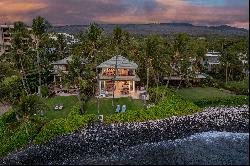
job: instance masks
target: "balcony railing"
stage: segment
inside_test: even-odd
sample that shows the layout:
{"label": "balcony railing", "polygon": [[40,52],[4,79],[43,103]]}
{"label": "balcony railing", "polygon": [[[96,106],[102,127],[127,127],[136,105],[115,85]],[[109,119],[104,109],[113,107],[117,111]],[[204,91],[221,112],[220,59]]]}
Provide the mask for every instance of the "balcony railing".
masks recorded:
{"label": "balcony railing", "polygon": [[[130,80],[139,81],[140,80],[138,76],[136,75],[117,75],[115,78],[115,80]],[[107,75],[99,74],[99,79],[104,80],[110,80],[114,78],[114,75]]]}

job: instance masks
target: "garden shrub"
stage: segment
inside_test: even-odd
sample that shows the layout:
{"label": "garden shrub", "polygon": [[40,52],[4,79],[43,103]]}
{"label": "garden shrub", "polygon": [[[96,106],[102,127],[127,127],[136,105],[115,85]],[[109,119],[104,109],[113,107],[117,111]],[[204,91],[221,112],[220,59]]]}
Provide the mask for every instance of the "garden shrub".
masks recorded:
{"label": "garden shrub", "polygon": [[47,86],[41,86],[41,93],[42,97],[48,97],[50,94],[50,92]]}
{"label": "garden shrub", "polygon": [[231,81],[226,84],[225,83],[223,88],[234,92],[235,93],[239,95],[249,95],[249,84],[248,80],[250,79],[246,79],[243,81],[238,82],[236,81]]}
{"label": "garden shrub", "polygon": [[165,89],[165,86],[159,86],[158,88],[156,87],[150,88],[148,89],[149,97],[149,101],[155,103],[160,101],[169,93],[173,93],[173,91],[172,90],[168,88],[169,89]]}
{"label": "garden shrub", "polygon": [[10,123],[14,121],[16,121],[16,117],[15,113],[13,109],[9,109],[9,110],[4,113],[4,114],[0,116],[0,121],[2,121],[4,123]]}
{"label": "garden shrub", "polygon": [[130,122],[140,122],[150,120],[161,119],[173,116],[177,116],[190,114],[202,111],[202,109],[197,106],[193,103],[189,101],[183,99],[178,95],[177,95],[173,92],[169,91],[166,97],[161,101],[154,107],[152,107],[146,110],[141,110],[131,111],[129,110],[125,113],[120,113],[105,117],[105,122],[108,123]]}
{"label": "garden shrub", "polygon": [[195,104],[200,107],[213,106],[227,105],[228,106],[237,106],[246,104],[249,105],[249,96],[229,96],[227,97],[222,97],[224,98],[216,97],[212,98],[196,99],[194,99],[190,100],[194,102],[194,104]]}
{"label": "garden shrub", "polygon": [[35,138],[34,141],[37,144],[39,144],[53,139],[64,134],[70,133],[73,132],[82,127],[85,127],[91,123],[97,120],[97,119],[96,115],[91,114],[85,115],[80,115],[80,107],[78,103],[77,105],[72,108],[71,111],[67,117],[67,118],[54,119],[43,126],[41,130]]}
{"label": "garden shrub", "polygon": [[[41,126],[40,124],[36,124],[31,122],[28,125],[28,129],[29,135],[26,134],[25,128],[23,123],[19,123],[17,128],[13,129],[13,131],[6,130],[2,136],[1,135],[0,144],[0,156],[3,156],[15,150],[22,148],[26,145],[34,138],[38,131]],[[4,129],[7,129],[7,125],[6,128]]]}

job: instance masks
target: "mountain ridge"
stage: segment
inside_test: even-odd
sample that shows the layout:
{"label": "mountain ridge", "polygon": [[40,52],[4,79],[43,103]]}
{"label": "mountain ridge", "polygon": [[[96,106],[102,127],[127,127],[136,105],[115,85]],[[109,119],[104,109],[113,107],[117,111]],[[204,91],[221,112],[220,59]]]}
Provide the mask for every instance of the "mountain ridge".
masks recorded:
{"label": "mountain ridge", "polygon": [[[118,25],[124,30],[125,30],[133,34],[146,35],[152,34],[167,35],[172,35],[180,33],[187,33],[193,36],[205,36],[209,35],[230,36],[244,36],[249,34],[249,30],[243,28],[239,28],[226,25],[210,26],[200,26],[194,25],[190,23],[149,23],[147,24],[98,24],[106,33],[110,34],[115,26]],[[74,34],[81,31],[86,31],[89,25],[83,25],[85,24],[81,25],[72,25],[58,26],[54,26],[50,29],[51,31],[68,33],[70,34]]]}

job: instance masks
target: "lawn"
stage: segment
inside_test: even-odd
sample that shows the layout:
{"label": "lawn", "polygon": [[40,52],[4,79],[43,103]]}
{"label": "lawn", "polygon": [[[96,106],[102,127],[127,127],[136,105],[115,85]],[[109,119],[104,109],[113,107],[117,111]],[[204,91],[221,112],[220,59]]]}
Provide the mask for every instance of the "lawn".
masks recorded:
{"label": "lawn", "polygon": [[[135,110],[142,109],[143,107],[143,101],[141,100],[134,100],[130,98],[125,97],[123,98],[118,98],[114,99],[114,108],[112,108],[112,99],[103,99],[105,98],[99,99],[99,114],[106,115],[110,115],[115,113],[116,106],[119,104],[121,108],[125,103],[127,111],[128,110]],[[88,103],[87,105],[87,109],[86,113],[89,114],[97,114],[98,116],[97,102],[96,98],[92,98]]]}
{"label": "lawn", "polygon": [[[46,99],[46,101],[45,101],[49,108],[49,109],[45,114],[46,117],[51,120],[57,118],[65,118],[68,114],[69,113],[71,108],[78,102],[78,100],[76,96],[57,96],[55,97]],[[64,106],[65,107],[61,110],[54,110],[55,105],[57,105],[58,104],[63,104]]]}
{"label": "lawn", "polygon": [[237,94],[249,95],[249,80],[248,78],[242,81],[231,81],[226,84],[225,82],[224,87],[224,88],[231,91],[235,92]]}
{"label": "lawn", "polygon": [[[76,96],[57,96],[52,98],[46,99],[46,103],[49,107],[49,111],[46,112],[45,115],[50,120],[58,118],[63,118],[67,117],[68,113],[69,113],[71,108],[78,102],[78,100]],[[142,100],[134,100],[130,98],[124,98],[114,99],[114,108],[112,108],[112,99],[107,99],[101,98],[103,99],[99,99],[99,114],[108,115],[114,114],[115,113],[116,105],[120,104],[121,108],[125,103],[127,111],[128,110],[134,110],[141,109],[143,108],[143,104]],[[96,98],[91,98],[89,102],[87,104],[86,110],[86,114],[94,114],[98,115],[97,101]],[[64,106],[63,110],[54,110],[55,105],[57,104],[61,104],[61,102]]]}
{"label": "lawn", "polygon": [[217,97],[222,98],[233,96],[235,96],[235,94],[230,93],[224,90],[211,87],[204,87],[206,88],[199,87],[195,87],[193,88],[184,88],[177,91],[177,95],[178,94],[182,96],[186,99],[194,100],[203,99],[213,98]]}

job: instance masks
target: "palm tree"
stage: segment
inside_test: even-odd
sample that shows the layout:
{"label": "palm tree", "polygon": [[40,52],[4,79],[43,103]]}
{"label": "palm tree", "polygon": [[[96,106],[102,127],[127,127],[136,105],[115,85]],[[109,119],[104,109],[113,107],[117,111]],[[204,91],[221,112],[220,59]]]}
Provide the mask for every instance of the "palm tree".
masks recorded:
{"label": "palm tree", "polygon": [[12,55],[11,57],[12,62],[14,62],[15,67],[17,67],[19,69],[22,81],[23,86],[25,91],[27,95],[31,93],[29,86],[27,82],[27,75],[26,73],[27,67],[29,64],[28,59],[31,57],[28,57],[29,53],[29,48],[31,44],[30,39],[31,39],[28,33],[28,31],[25,24],[24,23],[19,21],[14,23],[14,28],[15,29],[11,30],[11,42],[12,46],[10,54]]}
{"label": "palm tree", "polygon": [[29,135],[28,128],[27,126],[30,120],[30,116],[31,117],[35,114],[39,113],[39,111],[42,115],[47,109],[47,108],[46,104],[41,100],[41,98],[35,95],[30,95],[28,96],[24,95],[23,97],[22,95],[20,102],[16,102],[13,107],[14,109],[17,113],[22,119],[24,123],[25,127],[25,128],[27,135]]}
{"label": "palm tree", "polygon": [[176,70],[177,74],[181,77],[179,84],[176,89],[177,90],[179,89],[184,78],[185,81],[189,80],[190,75],[192,74],[190,70],[189,72],[189,69],[191,65],[191,59],[195,57],[196,56],[195,51],[195,43],[192,42],[191,38],[188,34],[184,33],[181,34],[180,34],[175,38],[174,45],[174,53],[173,60],[174,64],[177,68]]}
{"label": "palm tree", "polygon": [[57,42],[59,54],[60,59],[66,58],[64,56],[65,51],[64,53],[66,46],[66,39],[64,35],[62,34],[57,34]]}
{"label": "palm tree", "polygon": [[41,96],[41,86],[42,82],[41,77],[41,67],[39,51],[40,51],[41,42],[45,35],[47,31],[47,30],[50,26],[49,22],[45,19],[40,16],[39,16],[34,19],[33,18],[32,29],[34,37],[35,47],[37,54],[37,61],[39,76],[39,82],[38,91],[38,95]]}
{"label": "palm tree", "polygon": [[[150,35],[150,36],[146,38],[145,45],[145,55],[147,60],[146,64],[148,73],[150,67],[152,74],[153,72],[154,83],[155,83],[157,87],[157,91],[158,91],[158,87],[160,82],[160,75],[162,75],[162,66],[164,62],[163,47],[163,41],[161,37],[157,35]],[[158,94],[157,92],[156,100],[158,99]],[[147,86],[149,86],[148,84]],[[148,90],[148,87],[147,88]]]}
{"label": "palm tree", "polygon": [[[101,41],[100,39],[103,32],[103,30],[94,23],[91,23],[87,33],[87,37],[89,44],[89,56],[88,60],[92,61],[94,64],[95,65],[91,65],[95,67],[96,81],[96,86],[99,86],[97,85],[99,82],[99,78],[97,66],[97,58]],[[99,112],[99,97],[97,97],[97,104],[98,114]],[[95,92],[96,88],[93,88],[93,94],[95,94]],[[82,89],[84,89],[87,87],[85,86],[86,87]],[[94,58],[94,62],[93,60]]]}

